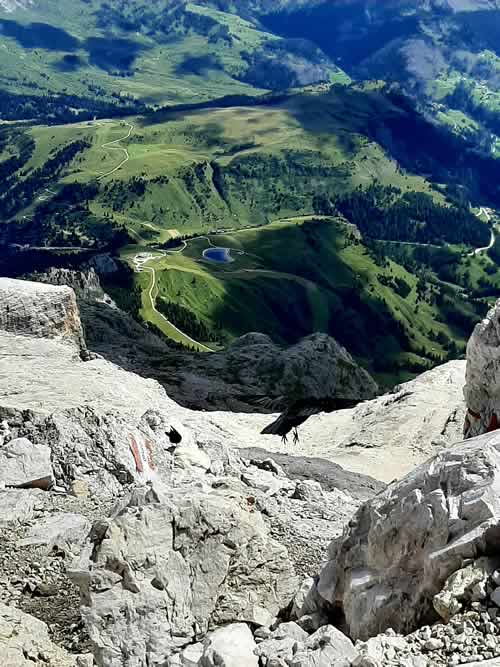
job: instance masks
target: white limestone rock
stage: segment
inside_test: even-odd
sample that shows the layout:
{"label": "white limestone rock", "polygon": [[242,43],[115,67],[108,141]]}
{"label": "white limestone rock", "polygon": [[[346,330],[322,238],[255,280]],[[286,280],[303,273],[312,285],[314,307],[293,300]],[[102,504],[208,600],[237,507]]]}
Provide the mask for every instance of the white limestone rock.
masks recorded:
{"label": "white limestone rock", "polygon": [[248,625],[241,623],[237,623],[219,629],[213,632],[205,641],[205,645],[203,653],[199,663],[199,667],[258,667],[258,660],[254,652],[256,645]]}
{"label": "white limestone rock", "polygon": [[432,613],[432,598],[442,590],[447,577],[463,567],[465,561],[483,553],[500,538],[500,500],[497,490],[500,483],[500,433],[493,433],[457,445],[442,452],[364,505],[346,528],[342,537],[331,544],[329,562],[322,571],[318,587],[319,594],[330,604],[339,606],[344,612],[350,636],[356,639],[366,639],[390,627],[401,633],[411,632]]}
{"label": "white limestone rock", "polygon": [[0,490],[0,528],[12,527],[13,525],[24,523],[33,517],[35,505],[38,493],[39,494],[44,492],[40,490],[32,489],[9,489],[5,490]]}
{"label": "white limestone rock", "polygon": [[289,622],[281,623],[276,629],[272,631],[270,637],[274,639],[283,639],[287,637],[299,642],[305,642],[309,636],[299,625],[292,621]]}
{"label": "white limestone rock", "polygon": [[255,654],[260,660],[260,664],[270,665],[270,667],[280,667],[288,665],[293,658],[294,653],[299,646],[302,648],[304,646],[291,637],[283,637],[281,638],[270,638],[260,643],[255,650]]}
{"label": "white limestone rock", "polygon": [[473,601],[478,584],[485,584],[488,578],[495,571],[495,562],[486,558],[482,558],[467,566],[453,573],[446,581],[442,590],[434,597],[433,602],[434,608],[445,622],[448,622],[453,616],[461,611],[464,603]]}
{"label": "white limestone rock", "polygon": [[90,522],[84,516],[76,514],[59,512],[38,522],[32,527],[28,531],[26,535],[20,542],[20,546],[35,546],[39,548],[41,552],[48,554],[55,549],[67,555],[78,554],[89,533],[91,526]]}
{"label": "white limestone rock", "polygon": [[34,444],[25,438],[18,438],[7,442],[0,446],[0,483],[12,487],[32,487],[44,489],[49,489],[53,482],[53,474],[51,462],[51,451],[49,447],[39,444]]}
{"label": "white limestone rock", "polygon": [[306,577],[302,582],[294,598],[291,613],[291,619],[299,619],[310,612],[314,612],[317,608],[317,594],[315,584],[315,580],[311,577]]}
{"label": "white limestone rock", "polygon": [[206,634],[210,628],[239,621],[266,626],[290,603],[298,583],[285,549],[269,537],[267,528],[260,514],[252,511],[245,498],[235,493],[225,493],[189,485],[174,488],[138,489],[113,520],[95,524],[89,544],[79,564],[69,574],[82,590],[82,614],[94,646],[98,667],[119,667],[124,652],[140,664],[161,664],[174,652]]}
{"label": "white limestone rock", "polygon": [[[198,667],[202,656],[204,651],[204,645],[200,643],[196,643],[185,648],[178,657],[181,667]],[[174,660],[175,658],[178,656],[174,656]]]}
{"label": "white limestone rock", "polygon": [[16,334],[41,338],[52,338],[70,344],[79,352],[85,349],[83,333],[79,312],[74,291],[66,286],[55,286],[6,278],[0,278],[0,330]]}
{"label": "white limestone rock", "polygon": [[58,647],[51,642],[47,625],[41,621],[12,607],[0,603],[0,666],[5,667],[32,667],[37,664],[46,667],[77,667],[76,658]]}
{"label": "white limestone rock", "polygon": [[427,660],[424,656],[417,662],[413,663],[413,659],[410,645],[404,637],[396,635],[381,634],[371,638],[364,642],[356,642],[355,649],[359,654],[357,658],[353,660],[352,667],[385,667],[389,664],[393,665],[398,664],[405,667],[427,667]]}
{"label": "white limestone rock", "polygon": [[488,313],[485,319],[477,325],[468,343],[467,352],[466,384],[464,390],[464,394],[468,410],[464,424],[464,437],[468,438],[496,430],[500,425],[500,299]]}
{"label": "white limestone rock", "polygon": [[330,625],[326,625],[318,630],[305,642],[304,647],[299,649],[288,663],[290,667],[350,667],[352,661],[356,659],[358,654],[351,640],[336,628]]}

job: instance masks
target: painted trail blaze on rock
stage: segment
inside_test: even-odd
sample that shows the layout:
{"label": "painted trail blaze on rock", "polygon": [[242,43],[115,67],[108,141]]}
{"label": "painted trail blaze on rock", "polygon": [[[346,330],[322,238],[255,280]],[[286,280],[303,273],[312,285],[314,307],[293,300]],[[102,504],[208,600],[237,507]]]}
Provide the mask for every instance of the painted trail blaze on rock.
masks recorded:
{"label": "painted trail blaze on rock", "polygon": [[136,470],[144,479],[149,480],[153,479],[156,473],[156,469],[154,464],[152,446],[150,441],[142,435],[134,434],[129,435],[130,448],[134,461]]}
{"label": "painted trail blaze on rock", "polygon": [[487,432],[490,433],[499,429],[499,424],[498,419],[496,413],[494,413],[491,417],[490,421],[488,425]]}

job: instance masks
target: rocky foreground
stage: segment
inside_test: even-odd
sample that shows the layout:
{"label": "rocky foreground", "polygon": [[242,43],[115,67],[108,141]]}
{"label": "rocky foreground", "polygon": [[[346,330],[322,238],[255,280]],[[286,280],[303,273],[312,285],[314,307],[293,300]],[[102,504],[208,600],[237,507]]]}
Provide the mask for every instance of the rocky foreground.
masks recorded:
{"label": "rocky foreground", "polygon": [[[497,340],[500,305],[478,329],[471,342],[467,378],[466,434],[479,436],[450,447],[449,432],[458,431],[465,408],[459,404],[441,431],[433,430],[457,398],[455,367],[442,369],[439,377],[448,377],[438,392],[427,397],[431,443],[420,448],[421,462],[433,448],[439,452],[399,481],[384,484],[319,460],[272,455],[244,447],[255,443],[235,432],[241,420],[262,417],[190,411],[176,404],[156,381],[142,378],[95,355],[84,339],[73,291],[67,288],[0,279],[0,600],[0,664],[60,667],[165,667],[365,667],[500,664],[500,434],[493,428],[497,405],[494,388],[500,369]],[[346,428],[344,437],[362,447],[364,426],[391,412],[392,418],[379,432],[394,430],[403,451],[405,427],[398,422],[398,406],[437,385],[425,376],[408,387],[361,407],[367,411],[355,435]],[[408,443],[423,442],[425,421],[415,407],[414,418],[406,424]],[[487,374],[489,386],[476,383]],[[323,437],[339,439],[334,430]],[[317,419],[328,430],[325,416]],[[377,451],[385,451],[382,436]]]}

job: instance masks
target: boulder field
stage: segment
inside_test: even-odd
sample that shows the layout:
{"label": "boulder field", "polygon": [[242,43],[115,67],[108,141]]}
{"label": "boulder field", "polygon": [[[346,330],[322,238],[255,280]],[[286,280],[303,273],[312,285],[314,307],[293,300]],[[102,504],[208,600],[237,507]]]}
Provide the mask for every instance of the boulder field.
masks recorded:
{"label": "boulder field", "polygon": [[[176,403],[156,380],[134,374],[104,359],[85,339],[73,290],[66,287],[0,279],[0,600],[0,664],[87,667],[425,667],[466,664],[499,665],[500,658],[500,437],[493,415],[500,415],[496,387],[500,371],[500,346],[497,337],[500,304],[476,330],[469,344],[464,401],[458,398],[463,386],[463,362],[450,363],[349,412],[313,418],[302,434],[309,450],[271,454],[267,441],[259,442],[258,426],[270,416],[193,411]],[[403,457],[406,442],[413,469],[388,484],[317,457],[328,440],[331,452],[356,448],[389,465],[396,451]],[[453,445],[463,427],[467,439]],[[340,346],[325,348],[343,356]],[[313,434],[321,431],[316,452]]]}

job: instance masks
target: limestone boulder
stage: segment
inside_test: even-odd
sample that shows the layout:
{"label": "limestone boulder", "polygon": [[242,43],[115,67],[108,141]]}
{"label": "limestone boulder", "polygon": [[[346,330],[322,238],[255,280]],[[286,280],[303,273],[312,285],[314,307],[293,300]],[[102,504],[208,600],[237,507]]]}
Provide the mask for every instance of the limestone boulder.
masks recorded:
{"label": "limestone boulder", "polygon": [[5,490],[0,490],[0,529],[15,525],[20,523],[24,523],[33,518],[37,495],[44,492],[40,490],[29,490],[7,489]]}
{"label": "limestone boulder", "polygon": [[42,552],[47,554],[51,552],[55,549],[60,553],[68,555],[79,553],[81,547],[85,541],[92,525],[84,516],[71,513],[58,512],[51,516],[39,521],[29,529],[26,535],[20,542],[20,546],[35,546]]}
{"label": "limestone boulder", "polygon": [[76,658],[52,643],[47,625],[41,621],[12,607],[0,603],[0,664],[4,667],[32,667],[36,665],[44,665],[44,667],[77,667]]}
{"label": "limestone boulder", "polygon": [[0,481],[4,486],[15,487],[34,487],[44,489],[49,489],[53,482],[53,474],[51,460],[51,451],[49,447],[41,444],[34,444],[25,438],[17,438],[0,445]]}
{"label": "limestone boulder", "polygon": [[464,437],[468,438],[497,430],[500,426],[500,299],[488,313],[485,319],[477,325],[468,343],[467,350],[466,382],[464,392],[467,409],[464,425]]}
{"label": "limestone boulder", "polygon": [[227,626],[219,629],[214,632],[206,639],[203,653],[198,665],[201,667],[258,667],[259,663],[254,651],[256,644],[248,625],[241,623]]}
{"label": "limestone boulder", "polygon": [[407,634],[437,616],[432,604],[434,596],[441,592],[447,578],[472,560],[497,549],[500,542],[500,498],[497,491],[500,483],[500,433],[492,433],[457,445],[443,451],[364,505],[351,521],[341,537],[332,543],[329,553],[330,560],[322,571],[317,588],[327,607],[332,611],[336,608],[344,613],[349,635],[355,639],[367,639],[388,628]]}
{"label": "limestone boulder", "polygon": [[128,656],[132,664],[163,664],[167,658],[189,644],[205,636],[210,629],[237,622],[249,623],[254,626],[267,625],[292,601],[298,582],[285,548],[270,538],[262,516],[249,505],[246,496],[194,485],[174,487],[137,489],[112,520],[95,524],[90,541],[79,563],[69,574],[82,591],[82,615],[93,643],[97,662],[100,667],[117,667],[123,664],[123,655]]}
{"label": "limestone boulder", "polygon": [[486,583],[489,577],[495,570],[499,564],[498,560],[487,558],[481,558],[456,571],[447,579],[441,591],[434,597],[433,604],[435,610],[446,623],[456,614],[460,612],[465,604],[482,599],[487,598],[486,587]]}
{"label": "limestone boulder", "polygon": [[358,654],[351,640],[335,627],[330,625],[326,625],[317,630],[312,636],[307,639],[302,648],[299,648],[291,660],[288,660],[289,667],[350,667],[353,661],[357,658]]}
{"label": "limestone boulder", "polygon": [[54,286],[35,282],[15,280],[7,278],[0,278],[0,330],[16,334],[51,339],[56,339],[73,346],[81,353],[85,348],[84,337],[78,308],[74,291],[68,286]]}

